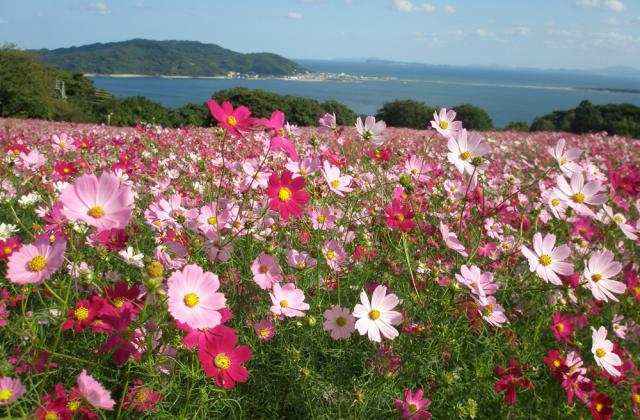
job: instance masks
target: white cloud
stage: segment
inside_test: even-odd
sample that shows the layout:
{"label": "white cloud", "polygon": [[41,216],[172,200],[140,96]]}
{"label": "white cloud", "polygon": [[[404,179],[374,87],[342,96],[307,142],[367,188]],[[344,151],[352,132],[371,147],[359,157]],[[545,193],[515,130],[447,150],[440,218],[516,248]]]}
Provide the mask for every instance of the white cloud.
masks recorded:
{"label": "white cloud", "polygon": [[476,29],[473,33],[478,36],[481,37],[494,37],[495,35],[495,33],[488,31],[482,28],[478,28],[480,29]]}
{"label": "white cloud", "polygon": [[504,32],[507,35],[515,36],[524,37],[528,36],[530,32],[529,28],[525,26],[515,26],[517,27],[513,27],[505,29]]}
{"label": "white cloud", "polygon": [[615,12],[621,12],[625,10],[625,5],[619,0],[604,0],[604,7]]}
{"label": "white cloud", "polygon": [[597,6],[599,2],[598,0],[576,0],[576,3],[578,6],[592,8]]}
{"label": "white cloud", "polygon": [[287,18],[295,20],[301,20],[303,17],[301,13],[297,12],[290,12],[287,14]]}
{"label": "white cloud", "polygon": [[107,15],[111,14],[111,10],[105,2],[93,2],[95,3],[90,3],[87,5],[87,9],[91,11],[95,12],[101,15]]}
{"label": "white cloud", "polygon": [[394,0],[394,4],[396,9],[401,12],[406,13],[415,13],[422,12],[431,13],[435,12],[436,8],[432,5],[428,3],[424,3],[420,5],[416,5],[409,0]]}
{"label": "white cloud", "polygon": [[452,14],[455,13],[455,8],[451,5],[447,4],[443,6],[444,12],[448,14]]}
{"label": "white cloud", "polygon": [[616,26],[620,24],[620,21],[613,17],[606,19],[606,23],[611,26]]}

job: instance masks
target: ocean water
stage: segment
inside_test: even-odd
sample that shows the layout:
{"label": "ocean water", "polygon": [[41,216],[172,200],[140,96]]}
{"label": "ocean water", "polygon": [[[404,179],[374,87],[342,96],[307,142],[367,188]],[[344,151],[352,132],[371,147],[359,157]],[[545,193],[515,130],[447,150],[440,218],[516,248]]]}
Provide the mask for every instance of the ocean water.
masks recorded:
{"label": "ocean water", "polygon": [[[629,103],[640,106],[640,75],[611,76],[553,71],[522,70],[411,65],[387,63],[361,63],[307,60],[297,60],[301,65],[312,71],[395,78],[395,80],[333,81],[252,80],[238,79],[177,79],[150,77],[136,78],[91,77],[97,87],[108,90],[118,97],[141,95],[167,106],[179,106],[189,103],[202,103],[208,100],[215,91],[239,86],[261,89],[284,95],[296,95],[324,101],[332,99],[342,102],[359,114],[374,114],[385,102],[397,99],[415,99],[433,106],[450,107],[464,103],[474,104],[486,110],[491,117],[496,127],[503,127],[511,121],[525,121],[529,123],[536,117],[557,110],[573,108],[586,99],[596,104],[619,103]],[[633,92],[619,92],[626,89]]]}

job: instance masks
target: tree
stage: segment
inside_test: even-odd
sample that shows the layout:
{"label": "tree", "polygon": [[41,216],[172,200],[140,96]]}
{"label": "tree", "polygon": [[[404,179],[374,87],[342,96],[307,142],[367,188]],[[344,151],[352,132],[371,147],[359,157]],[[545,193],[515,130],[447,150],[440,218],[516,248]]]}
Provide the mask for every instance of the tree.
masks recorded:
{"label": "tree", "polygon": [[512,130],[513,131],[524,132],[528,132],[529,130],[529,125],[527,122],[521,121],[515,121],[517,122],[512,122],[506,125],[504,129],[506,131]]}
{"label": "tree", "polygon": [[420,129],[424,129],[432,119],[436,109],[428,106],[422,102],[411,100],[395,100],[393,101],[384,103],[382,108],[377,111],[376,119],[380,120],[384,120],[387,125],[391,127],[402,127]]}
{"label": "tree", "polygon": [[158,103],[141,96],[123,98],[114,101],[110,109],[112,125],[129,126],[134,126],[139,121],[165,126],[169,126],[170,121],[167,109]]}
{"label": "tree", "polygon": [[470,104],[464,104],[453,107],[456,112],[456,120],[462,121],[464,128],[471,130],[480,130],[484,131],[493,129],[493,123],[488,113],[481,108]]}
{"label": "tree", "polygon": [[534,132],[535,131],[555,131],[556,129],[554,123],[550,119],[543,117],[536,117],[531,124],[530,131]]}
{"label": "tree", "polygon": [[580,134],[590,132],[594,132],[602,130],[604,121],[601,112],[589,101],[586,100],[581,102],[575,110],[575,118],[571,125],[571,131]]}

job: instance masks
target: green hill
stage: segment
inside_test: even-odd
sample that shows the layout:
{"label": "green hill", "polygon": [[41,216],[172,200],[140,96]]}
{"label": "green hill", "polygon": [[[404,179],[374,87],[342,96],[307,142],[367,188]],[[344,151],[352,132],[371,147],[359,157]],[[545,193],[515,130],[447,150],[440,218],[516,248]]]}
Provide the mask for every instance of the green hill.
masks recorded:
{"label": "green hill", "polygon": [[98,43],[77,47],[63,48],[52,50],[43,49],[36,51],[45,63],[57,68],[80,73],[165,75],[180,76],[218,76],[233,72],[266,76],[282,76],[306,71],[297,64],[279,55],[268,53],[255,53],[243,54],[226,49],[214,44],[206,44],[194,41],[158,41],[138,39],[128,41],[109,43]]}

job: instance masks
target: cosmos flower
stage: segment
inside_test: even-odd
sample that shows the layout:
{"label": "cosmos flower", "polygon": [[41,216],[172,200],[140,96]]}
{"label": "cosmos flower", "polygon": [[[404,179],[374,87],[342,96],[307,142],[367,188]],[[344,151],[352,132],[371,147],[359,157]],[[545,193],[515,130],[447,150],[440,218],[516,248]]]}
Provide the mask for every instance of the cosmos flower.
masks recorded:
{"label": "cosmos flower", "polygon": [[269,204],[270,209],[278,212],[284,220],[288,220],[290,215],[296,218],[298,218],[304,214],[303,207],[310,199],[310,195],[304,190],[305,185],[305,181],[303,177],[292,178],[292,173],[285,169],[280,178],[275,171],[269,177],[267,193],[270,199]]}
{"label": "cosmos flower", "polygon": [[282,271],[274,257],[265,253],[261,253],[254,261],[251,266],[251,270],[253,274],[253,279],[260,288],[264,290],[271,289],[274,284],[282,281]]}
{"label": "cosmos flower", "polygon": [[363,140],[371,143],[378,147],[384,143],[384,139],[382,133],[386,127],[386,123],[384,121],[380,121],[376,122],[375,117],[371,116],[367,116],[363,125],[362,118],[358,116],[355,124],[356,130],[360,136]]}
{"label": "cosmos flower", "polygon": [[342,308],[336,304],[332,308],[325,310],[323,314],[325,321],[323,324],[323,329],[330,332],[330,336],[335,340],[349,338],[355,329],[355,319],[348,308]]}
{"label": "cosmos flower", "polygon": [[606,213],[609,217],[620,229],[627,238],[634,241],[639,238],[636,234],[637,230],[627,223],[626,218],[622,214],[618,213],[614,214],[612,208],[603,203],[603,207]]}
{"label": "cosmos flower", "polygon": [[463,126],[461,121],[454,121],[457,113],[453,110],[447,110],[446,108],[442,108],[439,112],[434,112],[433,117],[435,118],[431,122],[431,126],[437,130],[443,137],[448,138],[452,137],[456,135],[458,131],[462,130]]}
{"label": "cosmos flower", "polygon": [[225,296],[221,293],[217,292],[220,285],[217,275],[210,272],[204,272],[201,267],[193,264],[184,267],[182,271],[175,271],[167,281],[168,290],[167,291],[169,312],[177,320],[197,329],[212,328],[220,324],[222,317],[220,310],[224,308],[226,303]]}
{"label": "cosmos flower", "polygon": [[92,174],[80,176],[70,185],[62,191],[59,200],[63,207],[61,212],[69,221],[83,221],[89,225],[95,227],[100,231],[115,228],[123,228],[127,226],[131,218],[134,197],[129,186],[122,186],[117,176],[112,173],[103,172],[99,178]]}
{"label": "cosmos flower", "polygon": [[282,150],[286,152],[290,159],[298,162],[299,158],[293,143],[286,137],[288,136],[284,127],[285,119],[285,115],[282,111],[276,110],[271,115],[270,119],[266,119],[264,118],[259,120],[254,124],[264,126],[273,131],[270,141],[270,148],[274,151]]}
{"label": "cosmos flower", "polygon": [[557,162],[563,173],[568,176],[581,170],[579,165],[574,162],[580,155],[580,149],[576,148],[572,148],[568,150],[565,150],[565,140],[562,138],[557,141],[555,148],[550,147],[547,149],[549,153]]}
{"label": "cosmos flower", "polygon": [[377,342],[381,342],[381,336],[388,339],[395,339],[399,334],[393,325],[399,325],[402,321],[402,313],[393,310],[399,302],[398,296],[392,293],[387,295],[387,287],[383,285],[378,285],[373,292],[371,302],[363,289],[360,295],[360,299],[361,303],[356,305],[353,312],[354,317],[358,319],[354,326],[361,335],[368,335],[369,340]]}
{"label": "cosmos flower", "polygon": [[612,376],[620,376],[621,372],[615,368],[622,365],[622,361],[618,355],[612,351],[613,349],[613,343],[609,340],[606,339],[607,333],[606,327],[602,326],[597,331],[592,326],[592,349],[591,349],[598,367],[599,366]]}
{"label": "cosmos flower", "polygon": [[440,223],[440,232],[442,236],[444,242],[447,247],[457,252],[464,257],[468,257],[468,253],[466,251],[464,246],[457,238],[456,233],[449,231],[449,226],[441,222]]}
{"label": "cosmos flower", "polygon": [[614,256],[612,252],[606,249],[602,251],[596,252],[590,255],[589,262],[585,261],[585,267],[583,275],[587,281],[586,288],[590,289],[594,297],[598,300],[606,301],[610,300],[618,301],[616,294],[621,294],[625,292],[626,288],[625,283],[611,279],[622,271],[622,264],[613,260]]}
{"label": "cosmos flower", "polygon": [[483,142],[479,133],[475,132],[469,134],[465,128],[456,133],[456,137],[450,137],[448,141],[449,152],[447,155],[449,162],[455,165],[459,172],[464,175],[475,176],[483,172],[489,164],[482,157],[490,152],[487,144]]}
{"label": "cosmos flower", "polygon": [[404,400],[396,400],[395,403],[396,407],[400,412],[400,417],[404,419],[431,419],[431,413],[426,410],[432,402],[428,399],[422,399],[423,395],[423,389],[419,388],[414,394],[410,389],[406,388],[404,392]]}
{"label": "cosmos flower", "polygon": [[253,127],[256,120],[255,118],[251,117],[251,111],[245,106],[239,106],[234,111],[233,106],[230,102],[226,101],[223,102],[222,107],[216,100],[210,99],[207,104],[212,116],[217,120],[220,127],[225,129],[234,137],[238,138],[242,137],[242,131],[248,131]]}
{"label": "cosmos flower", "polygon": [[533,240],[534,252],[524,245],[521,246],[521,253],[528,259],[530,272],[535,272],[545,281],[557,285],[563,284],[558,275],[569,275],[573,273],[573,265],[564,261],[571,253],[570,249],[566,244],[555,248],[556,237],[552,234],[548,234],[543,237],[541,233],[537,232],[534,236]]}
{"label": "cosmos flower", "polygon": [[588,205],[600,205],[606,202],[606,194],[602,193],[598,193],[601,188],[600,183],[594,180],[585,184],[584,176],[580,171],[572,174],[570,182],[563,176],[559,175],[556,179],[559,192],[562,194],[562,198],[567,202],[568,206],[574,209],[578,214],[588,216],[595,218],[595,214]]}
{"label": "cosmos flower", "polygon": [[289,317],[301,317],[305,315],[303,311],[309,310],[309,304],[304,302],[305,297],[303,291],[295,287],[295,284],[291,283],[286,283],[281,286],[279,283],[274,283],[272,292],[270,292],[270,297],[273,304],[270,309],[274,314]]}
{"label": "cosmos flower", "polygon": [[341,175],[339,167],[331,165],[328,161],[324,161],[321,171],[331,191],[340,196],[343,197],[344,193],[348,193],[354,190],[348,186],[351,184],[352,178],[347,175]]}
{"label": "cosmos flower", "polygon": [[6,277],[12,282],[18,284],[30,284],[41,283],[46,280],[63,265],[67,241],[63,240],[58,240],[52,245],[47,237],[42,237],[29,244],[24,245],[17,251],[12,253],[8,260]]}
{"label": "cosmos flower", "polygon": [[115,401],[111,397],[110,393],[94,378],[83,369],[77,378],[77,384],[78,390],[81,396],[94,407],[110,411],[112,411],[115,405]]}
{"label": "cosmos flower", "polygon": [[10,404],[14,402],[22,396],[26,392],[26,388],[22,384],[19,379],[16,379],[8,377],[2,377],[0,380],[0,406]]}
{"label": "cosmos flower", "polygon": [[498,288],[497,284],[493,282],[493,274],[489,272],[482,273],[479,267],[475,266],[467,267],[466,265],[462,265],[460,269],[460,274],[454,274],[459,283],[468,287],[477,296],[486,296],[495,294]]}
{"label": "cosmos flower", "polygon": [[252,352],[250,348],[246,346],[242,346],[236,347],[238,336],[230,329],[225,331],[220,335],[214,335],[211,339],[206,342],[206,346],[200,346],[198,349],[198,356],[202,367],[206,375],[214,378],[217,384],[226,388],[234,388],[237,382],[245,382],[249,376],[247,369],[242,365],[250,360],[252,356]]}

